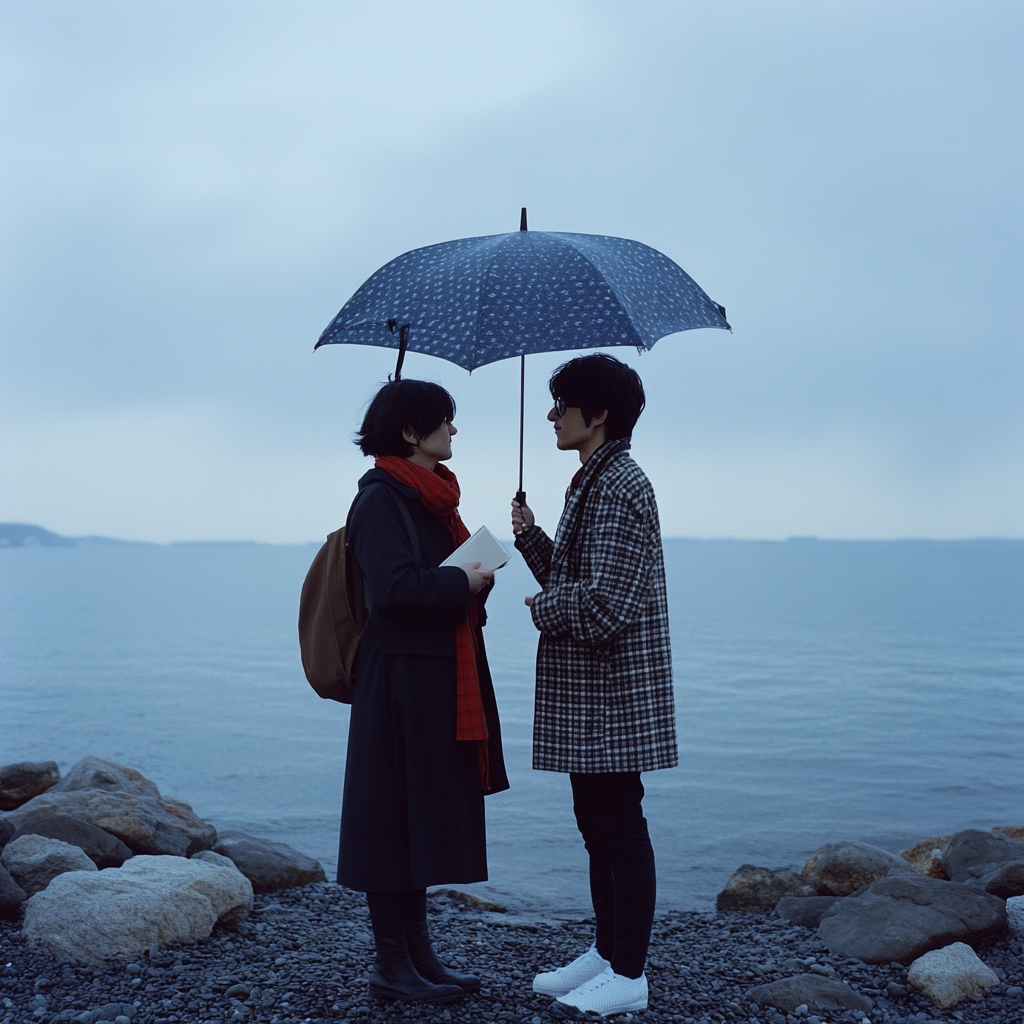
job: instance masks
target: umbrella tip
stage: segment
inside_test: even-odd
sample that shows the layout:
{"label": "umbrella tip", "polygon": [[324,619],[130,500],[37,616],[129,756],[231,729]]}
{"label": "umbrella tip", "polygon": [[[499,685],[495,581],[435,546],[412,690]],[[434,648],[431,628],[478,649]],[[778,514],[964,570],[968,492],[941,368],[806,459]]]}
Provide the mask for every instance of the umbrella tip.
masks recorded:
{"label": "umbrella tip", "polygon": [[527,231],[527,207],[521,207],[520,231]]}

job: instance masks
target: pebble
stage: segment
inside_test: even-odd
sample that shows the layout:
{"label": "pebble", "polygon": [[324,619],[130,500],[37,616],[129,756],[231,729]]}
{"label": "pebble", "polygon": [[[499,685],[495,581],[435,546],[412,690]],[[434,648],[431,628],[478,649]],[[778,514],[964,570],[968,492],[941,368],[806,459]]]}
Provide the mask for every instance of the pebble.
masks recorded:
{"label": "pebble", "polygon": [[[0,921],[0,1024],[94,1024],[102,1018],[120,1024],[321,1024],[329,1021],[378,1022],[419,1021],[464,1024],[553,1024],[550,998],[533,993],[529,983],[535,973],[568,963],[592,942],[592,922],[561,922],[510,914],[497,917],[442,897],[429,900],[432,933],[441,956],[481,975],[482,992],[442,1011],[396,1003],[388,1006],[368,998],[365,977],[373,957],[364,896],[325,882],[257,896],[253,917],[237,930],[217,929],[208,941],[189,946],[152,949],[135,963],[110,963],[100,968],[57,964],[46,952],[26,946],[16,922]],[[1024,942],[1009,935],[977,947],[980,957],[1005,980],[982,999],[947,1011],[937,1010],[906,985],[907,968],[897,964],[877,966],[829,956],[813,933],[768,914],[739,912],[710,914],[669,911],[656,919],[647,972],[651,993],[649,1010],[610,1020],[611,1024],[750,1024],[855,1024],[858,1015],[805,1014],[798,1017],[749,1003],[745,995],[753,986],[817,967],[875,1000],[867,1019],[873,1024],[1021,1024]]]}

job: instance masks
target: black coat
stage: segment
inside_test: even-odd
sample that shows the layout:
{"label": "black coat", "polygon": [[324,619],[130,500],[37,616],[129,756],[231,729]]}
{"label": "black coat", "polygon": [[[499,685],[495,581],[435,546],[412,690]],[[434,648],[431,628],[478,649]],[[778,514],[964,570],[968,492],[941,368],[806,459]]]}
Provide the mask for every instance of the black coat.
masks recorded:
{"label": "black coat", "polygon": [[[350,725],[339,852],[338,883],[360,891],[418,889],[435,884],[479,881],[487,878],[484,813],[476,744],[455,740],[456,704],[454,629],[464,618],[470,598],[466,576],[458,567],[438,567],[454,548],[446,525],[421,504],[415,491],[376,468],[359,480],[360,493],[349,523],[349,544],[361,569],[372,607],[360,645]],[[490,793],[508,788],[501,746],[500,725],[481,634],[478,630],[478,672],[489,734]],[[404,501],[416,530],[421,560],[417,567],[406,525],[396,505]],[[485,620],[482,594],[478,599],[481,625]]]}

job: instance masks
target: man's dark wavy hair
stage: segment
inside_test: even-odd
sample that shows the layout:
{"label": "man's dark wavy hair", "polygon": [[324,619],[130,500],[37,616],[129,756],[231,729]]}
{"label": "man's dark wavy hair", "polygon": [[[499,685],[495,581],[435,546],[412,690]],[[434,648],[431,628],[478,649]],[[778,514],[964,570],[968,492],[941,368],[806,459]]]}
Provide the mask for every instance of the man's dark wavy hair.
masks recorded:
{"label": "man's dark wavy hair", "polygon": [[454,400],[444,388],[435,383],[410,379],[402,379],[384,384],[371,401],[354,443],[368,456],[392,455],[406,457],[413,454],[413,446],[401,435],[404,429],[410,426],[417,437],[422,438],[432,433],[445,422],[451,422],[455,416],[456,408]]}
{"label": "man's dark wavy hair", "polygon": [[549,389],[553,399],[561,398],[567,406],[579,407],[588,428],[593,417],[607,409],[608,415],[605,426],[607,440],[631,437],[635,425],[647,402],[639,374],[631,367],[608,354],[595,353],[570,360],[557,368],[549,380]]}

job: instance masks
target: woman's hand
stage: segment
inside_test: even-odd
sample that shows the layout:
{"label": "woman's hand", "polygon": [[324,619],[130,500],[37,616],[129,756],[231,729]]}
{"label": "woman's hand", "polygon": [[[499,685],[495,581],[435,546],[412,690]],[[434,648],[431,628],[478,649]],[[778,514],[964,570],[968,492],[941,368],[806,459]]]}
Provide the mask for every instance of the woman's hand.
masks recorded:
{"label": "woman's hand", "polygon": [[524,598],[524,602],[527,607],[532,607],[534,600],[534,596],[528,596]]}
{"label": "woman's hand", "polygon": [[535,524],[535,517],[533,511],[526,505],[513,500],[511,503],[512,507],[512,514],[511,512],[513,534],[517,536],[521,535],[525,530],[531,527]]}
{"label": "woman's hand", "polygon": [[466,573],[469,583],[470,595],[474,596],[477,594],[493,581],[494,575],[493,570],[485,570],[479,569],[482,563],[478,561],[477,562],[467,563],[459,567]]}

